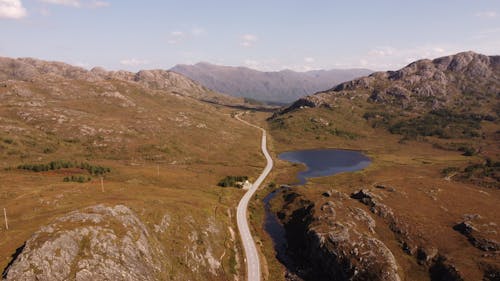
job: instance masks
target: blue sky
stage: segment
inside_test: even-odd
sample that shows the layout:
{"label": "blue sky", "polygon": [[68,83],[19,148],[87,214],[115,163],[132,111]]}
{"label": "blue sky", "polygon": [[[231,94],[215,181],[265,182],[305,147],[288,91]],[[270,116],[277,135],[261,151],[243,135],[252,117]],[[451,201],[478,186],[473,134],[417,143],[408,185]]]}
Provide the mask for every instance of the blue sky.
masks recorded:
{"label": "blue sky", "polygon": [[394,0],[353,0],[349,1],[291,0],[255,0],[251,1],[225,0],[142,0],[119,1],[109,0],[0,0],[0,56],[17,57],[30,57],[67,62],[85,67],[102,66],[108,69],[134,69],[169,68],[179,63],[195,63],[201,61],[234,66],[245,66],[265,71],[287,69],[299,70],[362,67],[378,70],[397,69],[416,59],[437,57],[467,50],[493,55],[500,55],[500,0],[424,0],[416,1]]}

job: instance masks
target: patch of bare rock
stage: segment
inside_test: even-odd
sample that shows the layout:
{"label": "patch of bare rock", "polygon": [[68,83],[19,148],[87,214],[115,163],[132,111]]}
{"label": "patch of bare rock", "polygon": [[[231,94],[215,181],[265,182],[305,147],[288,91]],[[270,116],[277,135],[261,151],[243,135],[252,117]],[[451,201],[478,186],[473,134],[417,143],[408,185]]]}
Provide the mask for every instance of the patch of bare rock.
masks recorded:
{"label": "patch of bare rock", "polygon": [[14,261],[4,272],[5,280],[45,280],[49,281],[68,280],[157,280],[161,266],[159,259],[161,255],[161,249],[155,238],[151,236],[146,227],[129,207],[121,205],[110,207],[98,205],[75,211],[57,219],[52,224],[43,227],[32,236]]}
{"label": "patch of bare rock", "polygon": [[350,198],[346,194],[336,191],[331,191],[327,194],[330,200],[319,206],[309,201],[305,200],[299,195],[295,193],[286,194],[286,206],[281,214],[287,234],[288,246],[288,251],[293,260],[301,266],[291,270],[305,280],[364,280],[397,281],[401,280],[398,271],[398,265],[394,256],[387,246],[373,235],[373,230],[375,226],[375,222],[370,214],[359,208],[348,207],[343,203]]}

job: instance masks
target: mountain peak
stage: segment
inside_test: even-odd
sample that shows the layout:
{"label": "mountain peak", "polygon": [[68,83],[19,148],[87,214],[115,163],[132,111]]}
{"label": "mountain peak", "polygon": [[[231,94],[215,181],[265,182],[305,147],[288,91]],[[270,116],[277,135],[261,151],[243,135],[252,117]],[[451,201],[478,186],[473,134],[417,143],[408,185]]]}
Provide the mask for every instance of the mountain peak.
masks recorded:
{"label": "mountain peak", "polygon": [[472,95],[470,94],[484,95],[500,92],[500,56],[487,56],[469,51],[442,57],[433,60],[425,59],[416,61],[396,71],[377,72],[370,75],[346,82],[340,84],[328,91],[318,93],[312,96],[301,99],[284,111],[287,112],[295,109],[305,104],[309,107],[325,105],[330,106],[336,96],[364,96],[368,102],[388,104],[404,109],[411,109],[415,111],[424,111],[430,109],[446,108],[458,106],[463,102],[463,94]]}
{"label": "mountain peak", "polygon": [[334,85],[340,82],[345,81],[371,73],[371,70],[358,69],[344,70],[340,69],[308,72],[298,72],[288,69],[277,71],[264,72],[244,67],[236,67],[216,65],[204,62],[200,62],[194,65],[177,65],[170,70],[184,75],[198,82],[208,88],[234,96],[249,98],[257,100],[269,102],[288,103],[302,96],[330,88]]}

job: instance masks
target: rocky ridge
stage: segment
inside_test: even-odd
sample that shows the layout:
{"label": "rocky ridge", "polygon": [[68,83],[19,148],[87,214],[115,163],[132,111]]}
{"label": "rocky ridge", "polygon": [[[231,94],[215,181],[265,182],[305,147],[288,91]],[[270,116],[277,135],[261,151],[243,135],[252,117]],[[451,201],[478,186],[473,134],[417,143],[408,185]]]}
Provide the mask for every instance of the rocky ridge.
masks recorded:
{"label": "rocky ridge", "polygon": [[299,99],[291,106],[283,110],[283,113],[306,107],[334,107],[337,99],[361,99],[374,104],[382,104],[415,112],[423,112],[433,109],[456,107],[467,105],[467,96],[477,96],[480,102],[486,102],[488,96],[496,96],[500,90],[500,56],[488,56],[471,52],[465,52],[439,58],[432,60],[425,59],[414,62],[399,70],[395,71],[377,72],[370,75],[337,85],[329,90]]}
{"label": "rocky ridge", "polygon": [[136,73],[125,71],[107,71],[100,67],[96,67],[90,70],[60,62],[55,62],[39,60],[31,58],[20,58],[14,59],[10,58],[0,57],[0,81],[4,81],[11,80],[38,83],[46,81],[52,81],[56,79],[73,80],[95,83],[114,80],[137,84],[149,90],[160,90],[193,98],[204,101],[226,105],[245,106],[243,100],[214,92],[208,89],[184,76],[174,72],[160,69],[152,70],[142,70]]}

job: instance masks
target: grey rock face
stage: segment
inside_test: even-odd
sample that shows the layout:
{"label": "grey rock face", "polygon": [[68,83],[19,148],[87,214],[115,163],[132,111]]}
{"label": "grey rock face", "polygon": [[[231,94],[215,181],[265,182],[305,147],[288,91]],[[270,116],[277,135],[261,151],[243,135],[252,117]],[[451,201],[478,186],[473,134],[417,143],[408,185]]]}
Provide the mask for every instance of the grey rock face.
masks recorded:
{"label": "grey rock face", "polygon": [[125,71],[106,71],[104,68],[96,67],[90,70],[59,62],[44,61],[31,58],[19,58],[15,59],[3,57],[0,57],[0,81],[14,80],[21,81],[41,81],[59,79],[80,80],[90,82],[96,82],[100,83],[110,80],[117,80],[132,83],[136,83],[149,90],[155,91],[158,90],[165,91],[179,95],[219,104],[244,105],[242,99],[239,99],[214,92],[210,90],[182,75],[171,71],[161,70],[143,70],[136,73]]}
{"label": "grey rock face", "polygon": [[496,225],[492,225],[487,223],[479,224],[481,223],[475,223],[471,219],[462,221],[454,226],[453,229],[457,231],[466,237],[471,244],[477,248],[483,251],[500,251],[500,242],[496,241],[495,237],[497,233],[497,229]]}
{"label": "grey rock face", "polygon": [[[346,208],[343,203],[344,200],[349,200],[347,195],[332,190],[335,202],[331,201],[326,202],[317,209],[313,204],[306,205],[298,209],[294,208],[291,214],[285,217],[284,225],[286,230],[290,250],[293,256],[308,264],[308,268],[303,270],[306,280],[352,280],[397,281],[401,280],[398,271],[398,265],[394,256],[387,246],[374,235],[375,222],[370,214],[359,208]],[[286,203],[307,203],[298,196]],[[339,212],[344,214],[338,217]]]}
{"label": "grey rock face", "polygon": [[122,205],[107,207],[103,205],[99,205],[70,213],[58,219],[50,225],[43,227],[28,240],[22,252],[7,271],[6,280],[38,280],[43,281],[76,280],[157,280],[157,275],[160,270],[159,258],[161,251],[157,242],[148,232],[145,226],[130,209]]}
{"label": "grey rock face", "polygon": [[410,109],[417,112],[448,107],[462,103],[465,95],[491,96],[496,95],[500,90],[500,56],[488,56],[470,52],[465,52],[432,60],[425,59],[414,62],[397,71],[377,72],[365,77],[342,83],[329,90],[302,98],[287,108],[283,109],[282,114],[301,108],[305,103],[310,107],[329,105],[333,107],[337,98],[342,97],[352,98],[354,96],[362,95],[369,102],[390,105],[400,109]]}

